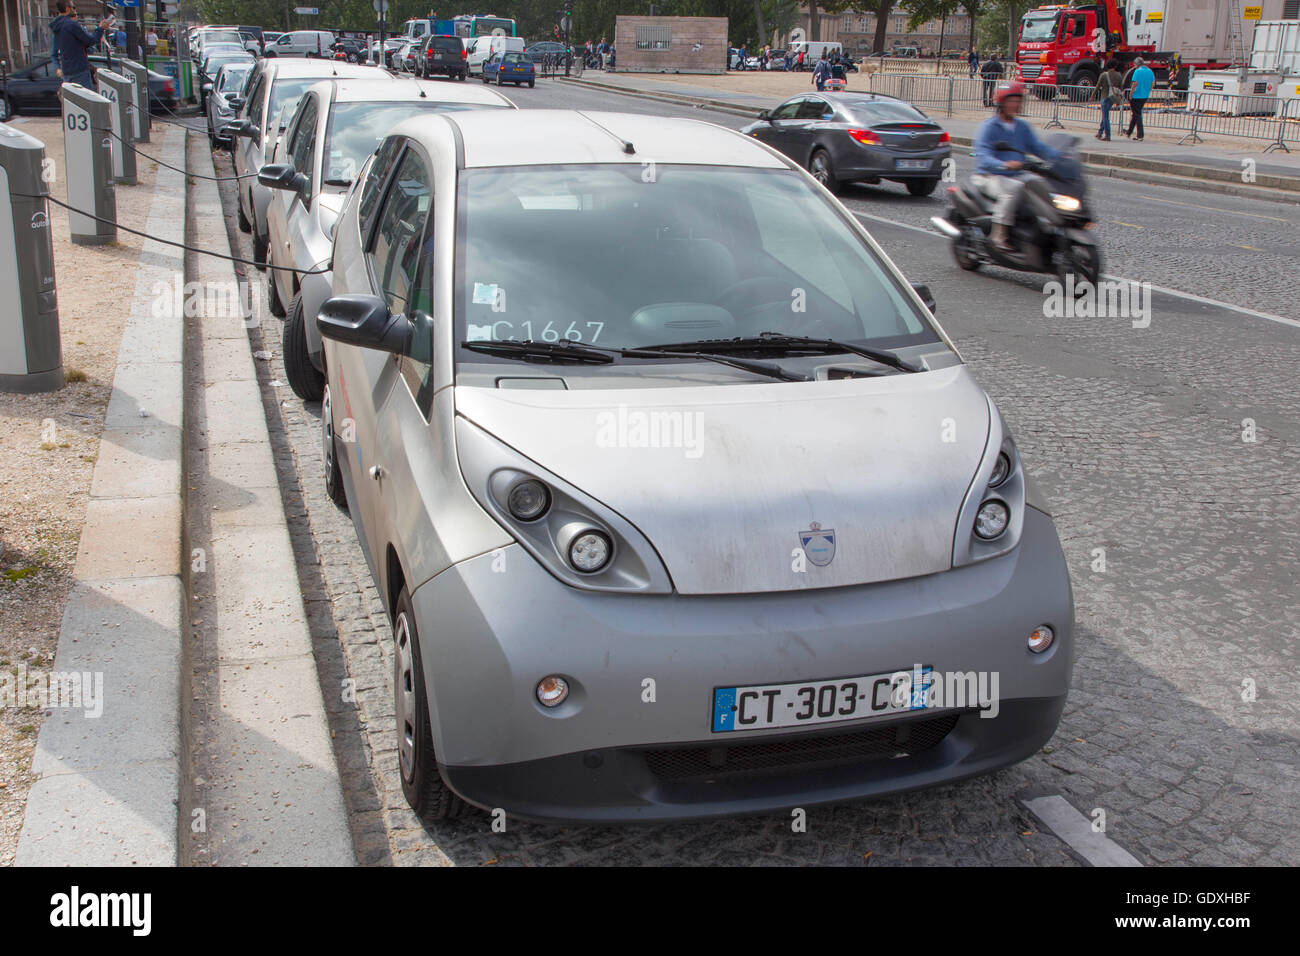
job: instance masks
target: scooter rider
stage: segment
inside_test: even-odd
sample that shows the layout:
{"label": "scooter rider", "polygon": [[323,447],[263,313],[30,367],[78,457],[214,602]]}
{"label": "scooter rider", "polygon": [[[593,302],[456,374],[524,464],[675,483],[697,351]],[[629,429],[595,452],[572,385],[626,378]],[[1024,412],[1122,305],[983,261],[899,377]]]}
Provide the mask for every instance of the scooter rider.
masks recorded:
{"label": "scooter rider", "polygon": [[[995,93],[996,114],[984,121],[977,133],[975,141],[976,172],[972,177],[973,184],[995,200],[992,240],[998,250],[1005,253],[1015,251],[1008,239],[1009,228],[1014,223],[1022,194],[1027,188],[1036,192],[1050,205],[1050,191],[1042,178],[1023,169],[1023,156],[1031,153],[1047,160],[1055,160],[1059,153],[1042,142],[1028,123],[1017,117],[1023,105],[1024,86],[1017,81],[999,86]],[[997,149],[998,145],[1012,147],[1008,149]]]}

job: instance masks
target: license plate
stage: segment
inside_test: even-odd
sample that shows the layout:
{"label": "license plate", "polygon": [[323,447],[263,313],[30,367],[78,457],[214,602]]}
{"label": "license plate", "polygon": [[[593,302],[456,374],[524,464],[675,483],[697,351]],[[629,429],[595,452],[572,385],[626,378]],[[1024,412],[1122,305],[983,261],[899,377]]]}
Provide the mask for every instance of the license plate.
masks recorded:
{"label": "license plate", "polygon": [[931,164],[930,160],[922,160],[896,159],[894,167],[898,170],[928,170]]}
{"label": "license plate", "polygon": [[712,730],[716,733],[806,726],[886,716],[926,709],[933,668],[926,666],[916,670],[906,670],[829,680],[714,688]]}

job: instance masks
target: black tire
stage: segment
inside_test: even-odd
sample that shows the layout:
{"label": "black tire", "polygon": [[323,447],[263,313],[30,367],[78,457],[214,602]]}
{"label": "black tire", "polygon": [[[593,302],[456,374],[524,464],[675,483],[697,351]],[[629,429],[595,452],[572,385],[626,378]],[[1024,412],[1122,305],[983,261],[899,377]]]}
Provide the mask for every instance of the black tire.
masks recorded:
{"label": "black tire", "polygon": [[498,72],[496,79],[496,85],[501,88],[504,85],[500,70]]}
{"label": "black tire", "polygon": [[1091,99],[1100,75],[1088,67],[1075,72],[1070,80],[1070,86],[1067,91],[1069,99],[1073,102],[1087,102]]}
{"label": "black tire", "polygon": [[833,194],[838,194],[840,190],[840,184],[835,176],[833,163],[829,154],[824,149],[816,149],[809,159],[808,168],[810,173]]}
{"label": "black tire", "polygon": [[267,296],[269,309],[274,316],[281,318],[286,317],[286,309],[280,298],[278,291],[278,287],[274,275],[268,275],[267,279],[268,289]]}
{"label": "black tire", "polygon": [[428,823],[458,817],[466,808],[466,803],[448,787],[439,773],[432,740],[418,631],[408,592],[404,585],[393,610],[395,712],[397,716],[398,760],[404,796],[415,814]]}
{"label": "black tire", "polygon": [[251,233],[251,224],[244,212],[242,199],[242,195],[237,201],[237,224],[240,231],[246,233]]}
{"label": "black tire", "polygon": [[259,270],[264,271],[266,266],[269,248],[269,239],[260,236],[254,231],[252,237],[252,242],[253,258]]}
{"label": "black tire", "polygon": [[933,193],[939,182],[939,178],[923,179],[925,180],[916,179],[907,181],[906,185],[909,193],[913,196],[928,196]]}
{"label": "black tire", "polygon": [[972,254],[969,237],[964,233],[952,242],[952,250],[954,258],[959,267],[966,271],[978,271],[981,262]]}
{"label": "black tire", "polygon": [[327,383],[322,397],[321,422],[322,451],[326,492],[331,501],[344,512],[348,510],[347,497],[337,453],[336,440],[334,436],[331,399]]}
{"label": "black tire", "polygon": [[209,129],[208,136],[211,150],[216,151],[219,147],[218,141],[214,133]]}
{"label": "black tire", "polygon": [[528,85],[530,89],[535,88],[535,79],[530,81],[529,80]]}
{"label": "black tire", "polygon": [[1074,273],[1077,293],[1082,294],[1083,288],[1082,283],[1087,282],[1095,288],[1100,276],[1102,265],[1100,250],[1096,246],[1084,245],[1074,245],[1070,249],[1059,271],[1059,277],[1063,283],[1068,273]]}
{"label": "black tire", "polygon": [[481,75],[482,81],[485,85],[489,83],[488,78],[487,78],[485,73],[484,73],[482,74]]}
{"label": "black tire", "polygon": [[305,316],[300,292],[292,298],[282,332],[282,343],[283,357],[287,380],[294,393],[306,402],[315,402],[322,400],[325,384],[324,376],[312,363],[309,355],[305,331]]}
{"label": "black tire", "polygon": [[270,50],[265,52],[264,57],[267,58],[275,58],[279,55],[274,50]]}

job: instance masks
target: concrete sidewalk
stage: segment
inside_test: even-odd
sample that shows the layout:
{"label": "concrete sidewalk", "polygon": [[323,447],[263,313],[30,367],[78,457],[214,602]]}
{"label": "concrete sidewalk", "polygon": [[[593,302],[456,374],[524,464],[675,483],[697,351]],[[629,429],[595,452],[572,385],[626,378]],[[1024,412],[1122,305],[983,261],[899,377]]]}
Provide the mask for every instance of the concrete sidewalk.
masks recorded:
{"label": "concrete sidewalk", "polygon": [[[1183,131],[1148,129],[1145,142],[1134,142],[1117,135],[1112,142],[1102,144],[1093,139],[1094,122],[1063,120],[1067,131],[1082,136],[1081,157],[1093,173],[1144,182],[1286,202],[1300,202],[1300,147],[1293,147],[1293,152],[1261,152],[1268,142],[1261,140],[1226,141],[1223,137],[1196,146],[1178,146]],[[734,77],[703,75],[684,77],[655,74],[613,73],[590,73],[564,79],[568,82],[638,97],[752,117],[763,109],[770,109],[797,92],[780,95],[727,88],[738,81]],[[926,108],[952,136],[956,146],[968,146],[986,114],[973,110],[957,110],[952,118]],[[1252,160],[1254,182],[1243,182],[1243,159]],[[1032,116],[1029,120],[1041,131],[1047,122]]]}

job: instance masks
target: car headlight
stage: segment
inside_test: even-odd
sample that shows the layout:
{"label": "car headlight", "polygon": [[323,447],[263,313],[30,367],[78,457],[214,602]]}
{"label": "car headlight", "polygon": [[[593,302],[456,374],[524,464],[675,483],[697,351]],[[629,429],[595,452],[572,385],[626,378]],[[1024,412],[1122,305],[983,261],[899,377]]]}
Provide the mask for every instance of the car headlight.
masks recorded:
{"label": "car headlight", "polygon": [[503,443],[468,420],[456,418],[457,455],[467,487],[480,505],[553,575],[568,585],[588,590],[648,593],[672,593],[672,582],[656,550],[645,536],[621,515]]}
{"label": "car headlight", "polygon": [[1052,201],[1055,208],[1065,212],[1077,212],[1081,207],[1081,202],[1077,198],[1060,194],[1052,194]]}
{"label": "car headlight", "polygon": [[984,454],[959,515],[953,550],[953,567],[961,566],[1010,552],[1018,544],[1023,526],[1026,503],[1026,480],[1015,444],[996,406],[988,399],[990,428]]}

